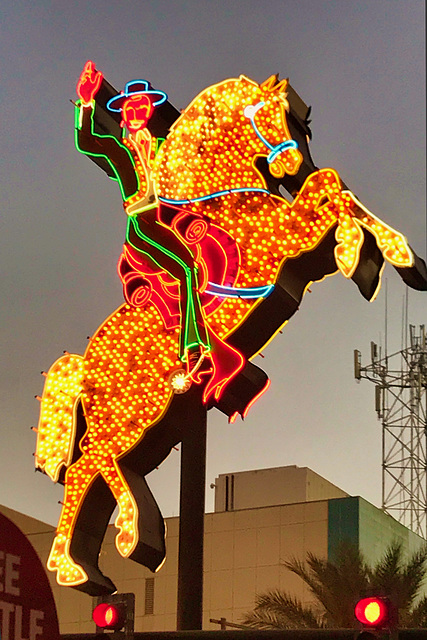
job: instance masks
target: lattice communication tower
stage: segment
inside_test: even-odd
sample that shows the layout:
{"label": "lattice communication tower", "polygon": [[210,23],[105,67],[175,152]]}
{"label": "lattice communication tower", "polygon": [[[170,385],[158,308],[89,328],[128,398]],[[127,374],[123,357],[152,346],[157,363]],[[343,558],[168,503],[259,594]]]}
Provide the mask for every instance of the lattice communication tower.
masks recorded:
{"label": "lattice communication tower", "polygon": [[371,342],[371,365],[361,366],[361,352],[354,350],[354,373],[357,380],[365,378],[375,384],[375,406],[378,417],[382,422],[382,508],[400,522],[422,537],[426,538],[427,513],[427,392],[427,354],[425,325],[420,325],[417,334],[415,325],[409,325],[409,344],[399,352],[382,357],[381,350],[376,343]]}

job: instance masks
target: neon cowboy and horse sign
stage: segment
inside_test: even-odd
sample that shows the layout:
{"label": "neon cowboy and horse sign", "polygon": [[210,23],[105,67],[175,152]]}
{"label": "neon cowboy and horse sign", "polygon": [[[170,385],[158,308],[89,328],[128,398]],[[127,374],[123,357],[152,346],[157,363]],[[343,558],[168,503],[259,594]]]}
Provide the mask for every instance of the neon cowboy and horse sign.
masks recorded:
{"label": "neon cowboy and horse sign", "polygon": [[[105,95],[109,86],[92,62],[87,62],[77,84],[76,147],[94,160],[119,184],[127,221],[126,237],[118,265],[126,301],[107,318],[91,338],[84,355],[64,354],[49,370],[42,395],[35,465],[66,487],[63,507],[48,563],[59,583],[95,594],[115,591],[113,583],[98,569],[98,554],[112,509],[118,504],[116,547],[121,555],[156,569],[164,559],[164,548],[148,556],[140,537],[144,525],[138,493],[139,479],[155,467],[180,439],[179,425],[191,419],[192,402],[220,409],[232,422],[240,415],[245,416],[252,405],[269,387],[268,376],[250,361],[295,313],[309,284],[338,271],[355,282],[366,299],[375,299],[385,258],[412,288],[427,289],[425,264],[415,256],[404,237],[369,211],[345,186],[334,169],[315,169],[308,150],[309,124],[294,117],[292,134],[289,84],[273,76],[260,85],[244,76],[223,81],[202,91],[180,114],[172,113],[165,92],[154,90],[145,80],[130,81],[122,93]],[[85,518],[99,521],[90,549],[85,544]],[[115,117],[115,133],[104,131],[97,110]],[[283,196],[282,186],[294,195],[291,201]],[[301,129],[297,137],[295,121]]]}

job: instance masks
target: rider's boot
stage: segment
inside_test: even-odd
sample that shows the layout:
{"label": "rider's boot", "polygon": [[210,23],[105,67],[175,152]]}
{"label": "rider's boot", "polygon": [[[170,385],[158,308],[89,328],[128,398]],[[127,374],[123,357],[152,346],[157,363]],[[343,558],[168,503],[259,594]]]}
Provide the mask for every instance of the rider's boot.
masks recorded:
{"label": "rider's boot", "polygon": [[[209,354],[211,362],[210,376],[204,390],[203,397],[203,402],[207,404],[209,400],[219,400],[223,391],[230,382],[243,368],[245,364],[245,359],[239,351],[222,340],[210,329],[209,332],[209,337],[211,345],[211,349]],[[205,372],[201,371],[200,376]]]}

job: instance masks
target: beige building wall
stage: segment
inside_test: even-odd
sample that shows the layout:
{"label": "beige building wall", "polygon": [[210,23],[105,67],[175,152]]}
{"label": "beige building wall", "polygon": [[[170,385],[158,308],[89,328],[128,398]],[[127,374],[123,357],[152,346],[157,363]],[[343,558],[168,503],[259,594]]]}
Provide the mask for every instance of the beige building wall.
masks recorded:
{"label": "beige building wall", "polygon": [[346,497],[349,495],[307,467],[287,466],[282,467],[247,471],[221,475],[215,479],[215,512],[227,511],[259,507],[287,504],[326,499]]}
{"label": "beige building wall", "polygon": [[[253,608],[256,593],[272,588],[286,589],[308,602],[309,596],[301,582],[281,565],[281,561],[294,556],[303,560],[308,550],[326,557],[327,551],[328,504],[325,500],[311,502],[207,514],[205,520],[204,576],[204,598],[203,625],[205,629],[219,629],[218,625],[209,622],[210,618],[218,619],[225,616],[229,621],[239,622],[243,613]],[[136,597],[135,630],[176,630],[177,575],[178,565],[178,518],[167,518],[167,560],[157,575],[137,564],[120,556],[114,546],[115,528],[109,526],[100,557],[100,569],[113,580],[120,592],[134,592]],[[61,633],[94,632],[95,626],[91,619],[92,598],[73,589],[57,586],[53,574],[48,572],[57,606]],[[28,537],[45,565],[54,533],[53,527],[3,507],[2,512],[19,526]],[[146,613],[145,604],[146,579],[154,579],[153,613]]]}
{"label": "beige building wall", "polygon": [[[91,604],[91,598],[72,589],[62,588],[56,583],[54,574],[46,570],[55,600],[61,633],[68,632],[68,629],[76,629],[79,633],[80,622],[75,622],[81,617],[89,619],[90,613],[86,611]],[[46,566],[47,560],[55,533],[55,528],[47,524],[16,511],[0,505],[1,512],[8,518],[15,523],[26,536],[35,549],[44,566]],[[93,623],[89,628],[93,631],[94,629]]]}
{"label": "beige building wall", "polygon": [[[209,513],[205,518],[204,562],[204,592],[203,629],[219,629],[218,625],[209,622],[211,618],[216,619],[226,617],[229,621],[240,622],[242,614],[253,608],[256,593],[269,588],[284,588],[308,602],[309,596],[301,582],[281,565],[281,561],[292,556],[304,559],[307,551],[311,550],[323,556],[327,556],[327,530],[328,508],[327,501],[245,510],[228,513]],[[114,529],[110,526],[100,562],[101,569],[114,581],[120,592],[134,592],[136,596],[136,631],[158,630],[176,630],[176,622],[179,518],[167,518],[167,559],[160,571],[155,574],[131,561],[120,558],[114,546]],[[145,580],[154,578],[154,614],[145,615]],[[87,627],[82,627],[80,631],[88,631]]]}
{"label": "beige building wall", "polygon": [[[310,594],[302,581],[283,566],[283,562],[293,557],[304,561],[308,551],[326,558],[333,552],[340,540],[348,538],[365,551],[379,555],[392,538],[400,539],[408,550],[417,548],[424,541],[375,507],[358,497],[348,497],[346,493],[307,468],[285,467],[284,468],[227,474],[216,479],[216,512],[205,515],[204,558],[204,592],[203,629],[219,629],[209,620],[223,617],[232,622],[241,622],[242,615],[253,608],[256,594],[271,589],[286,590],[306,603],[310,602]],[[166,518],[167,532],[167,560],[157,575],[138,564],[122,558],[115,548],[114,539],[117,532],[113,526],[108,527],[99,562],[101,570],[113,580],[119,592],[134,592],[136,597],[135,626],[136,631],[167,631],[176,629],[179,519]],[[95,632],[95,626],[91,618],[93,598],[76,590],[56,585],[54,574],[48,572],[57,607],[61,633]],[[0,507],[1,511],[19,526],[36,549],[42,562],[46,563],[55,531],[51,526],[7,508]],[[234,476],[234,504],[230,502],[230,479]],[[229,483],[226,497],[226,477]],[[378,559],[369,555],[371,561]]]}

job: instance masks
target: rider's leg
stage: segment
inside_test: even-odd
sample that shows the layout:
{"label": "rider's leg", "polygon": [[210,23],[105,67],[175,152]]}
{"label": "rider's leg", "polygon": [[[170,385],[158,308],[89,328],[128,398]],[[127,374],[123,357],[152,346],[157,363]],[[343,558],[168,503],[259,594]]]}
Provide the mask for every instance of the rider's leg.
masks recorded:
{"label": "rider's leg", "polygon": [[187,247],[183,244],[172,230],[158,223],[155,217],[155,212],[149,211],[135,219],[130,217],[127,234],[127,242],[138,251],[146,254],[163,269],[180,282],[182,321],[180,355],[182,359],[186,359],[188,352],[194,348],[209,351],[210,349],[206,326],[197,290],[197,275],[193,256]]}
{"label": "rider's leg", "polygon": [[[203,398],[206,404],[212,396],[218,400],[223,390],[229,382],[244,367],[244,358],[240,353],[209,330],[205,321],[197,291],[197,275],[192,254],[170,228],[155,221],[152,211],[145,213],[136,220],[131,219],[128,226],[127,241],[140,252],[145,252],[160,266],[180,281],[182,318],[183,329],[181,333],[181,359],[187,361],[188,370],[194,381],[201,381],[197,376],[199,357],[209,351],[211,368],[209,381],[206,385]],[[204,369],[200,374],[208,372]]]}

